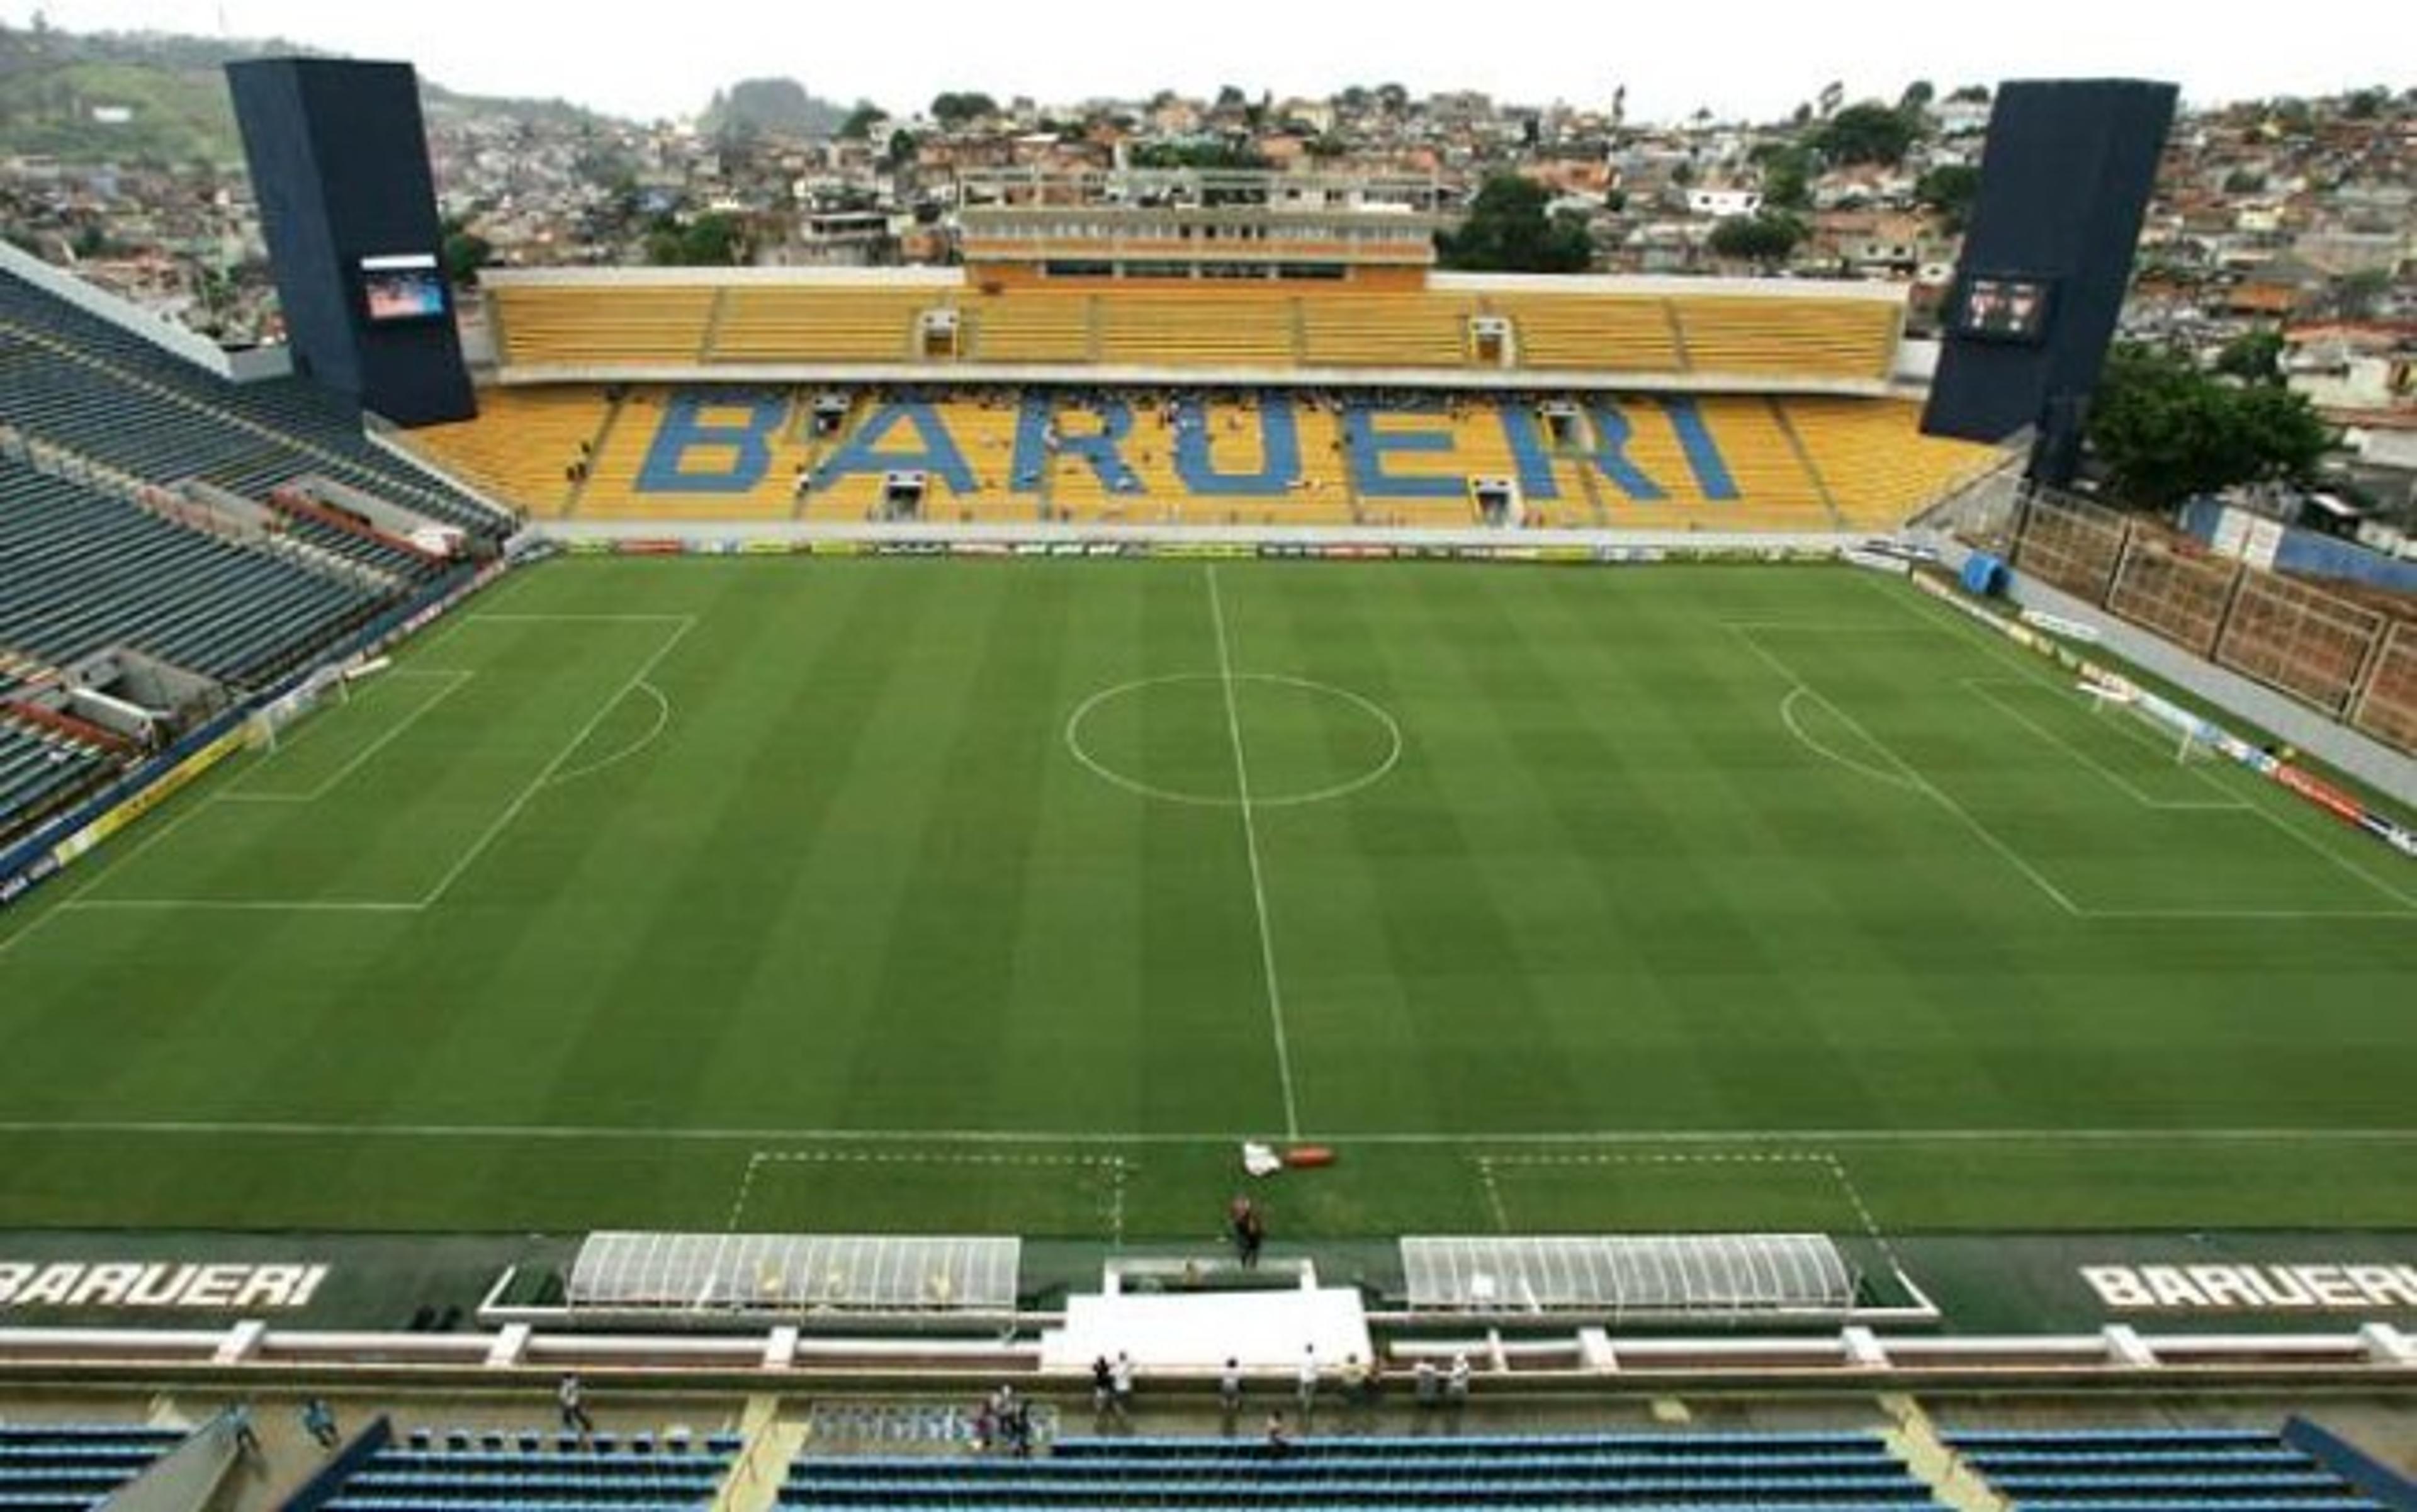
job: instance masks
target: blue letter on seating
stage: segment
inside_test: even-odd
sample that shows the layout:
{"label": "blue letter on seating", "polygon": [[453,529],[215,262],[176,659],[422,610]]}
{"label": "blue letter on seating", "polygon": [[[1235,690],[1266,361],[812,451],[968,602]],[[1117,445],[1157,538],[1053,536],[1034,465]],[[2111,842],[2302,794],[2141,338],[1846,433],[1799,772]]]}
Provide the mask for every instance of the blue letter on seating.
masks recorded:
{"label": "blue letter on seating", "polygon": [[1740,497],[1740,492],[1695,399],[1672,395],[1662,400],[1696,482],[1705,498],[1714,501],[1731,501]]}
{"label": "blue letter on seating", "polygon": [[1552,461],[1536,410],[1529,405],[1506,399],[1498,405],[1498,414],[1508,447],[1515,462],[1522,496],[1529,500],[1557,500],[1560,496]]}
{"label": "blue letter on seating", "polygon": [[[885,405],[818,469],[814,486],[820,490],[845,477],[858,474],[881,474],[893,471],[920,471],[947,486],[951,494],[962,496],[976,492],[976,478],[939,414],[928,402],[908,402]],[[882,443],[902,422],[911,426],[920,439],[920,447],[883,450]]]}
{"label": "blue letter on seating", "polygon": [[[633,486],[637,494],[666,493],[744,494],[755,488],[769,469],[772,459],[768,437],[784,422],[789,401],[782,394],[722,395],[682,391],[671,395]],[[707,411],[745,411],[737,422],[704,418]],[[694,466],[692,453],[702,451],[721,466]]]}
{"label": "blue letter on seating", "polygon": [[1057,427],[1057,455],[1080,460],[1091,468],[1102,488],[1113,494],[1142,494],[1144,485],[1121,455],[1119,446],[1132,433],[1134,420],[1130,405],[1122,400],[1107,399],[1073,406],[1068,412],[1096,415],[1100,428],[1095,432],[1070,433],[1062,423]]}
{"label": "blue letter on seating", "polygon": [[1219,472],[1212,458],[1216,438],[1211,433],[1212,417],[1199,401],[1186,401],[1176,406],[1173,418],[1176,435],[1174,457],[1177,475],[1190,493],[1206,497],[1262,497],[1283,495],[1300,478],[1301,463],[1297,422],[1289,396],[1271,392],[1261,396],[1256,406],[1262,464],[1256,472]]}
{"label": "blue letter on seating", "polygon": [[1633,425],[1616,400],[1607,398],[1588,406],[1595,441],[1592,462],[1601,476],[1629,498],[1643,501],[1657,501],[1667,497],[1666,491],[1627,457],[1624,450],[1633,433]]}
{"label": "blue letter on seating", "polygon": [[[1380,413],[1354,404],[1345,413],[1345,446],[1357,490],[1365,498],[1457,498],[1467,495],[1466,479],[1459,475],[1394,477],[1384,472],[1383,459],[1386,453],[1449,454],[1456,450],[1456,437],[1448,418],[1439,428],[1388,433],[1377,430],[1374,422]],[[1433,415],[1440,413],[1430,406],[1396,412]]]}

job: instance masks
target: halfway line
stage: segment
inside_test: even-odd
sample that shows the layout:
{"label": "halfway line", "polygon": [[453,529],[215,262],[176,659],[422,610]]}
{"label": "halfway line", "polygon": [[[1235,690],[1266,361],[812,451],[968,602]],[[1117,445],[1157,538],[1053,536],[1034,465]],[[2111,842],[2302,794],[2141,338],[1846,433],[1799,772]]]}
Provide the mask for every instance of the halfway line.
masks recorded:
{"label": "halfway line", "polygon": [[1245,751],[1235,695],[1235,682],[1216,573],[1212,563],[1205,571],[1215,630],[1222,689],[1237,773],[1239,806],[1244,830],[1271,1028],[1284,1102],[1287,1138],[1299,1139],[1300,1126],[1277,968],[1275,960]]}

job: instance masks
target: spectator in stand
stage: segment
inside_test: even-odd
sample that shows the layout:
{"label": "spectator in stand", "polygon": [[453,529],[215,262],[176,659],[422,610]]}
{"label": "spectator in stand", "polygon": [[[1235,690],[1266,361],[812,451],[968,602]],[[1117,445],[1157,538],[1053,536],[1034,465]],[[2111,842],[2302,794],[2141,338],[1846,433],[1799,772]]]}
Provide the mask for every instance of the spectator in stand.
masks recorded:
{"label": "spectator in stand", "polygon": [[312,1440],[324,1449],[331,1451],[337,1446],[341,1437],[335,1415],[324,1398],[314,1396],[306,1400],[300,1412],[302,1425]]}
{"label": "spectator in stand", "polygon": [[595,1424],[584,1407],[584,1388],[576,1373],[566,1373],[560,1380],[557,1388],[557,1402],[561,1424],[566,1430],[575,1431],[583,1442],[595,1431]]}

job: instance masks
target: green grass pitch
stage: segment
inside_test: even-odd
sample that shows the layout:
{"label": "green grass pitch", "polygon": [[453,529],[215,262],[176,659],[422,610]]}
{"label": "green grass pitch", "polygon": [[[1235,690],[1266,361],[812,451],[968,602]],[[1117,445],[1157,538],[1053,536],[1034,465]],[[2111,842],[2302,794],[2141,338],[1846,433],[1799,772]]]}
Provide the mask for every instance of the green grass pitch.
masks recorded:
{"label": "green grass pitch", "polygon": [[1390,564],[693,560],[560,561],[487,593],[266,753],[239,757],[0,923],[0,1225],[567,1230],[598,1228],[1000,1231],[1137,1241],[1212,1231],[1246,1135],[1331,1143],[1340,1161],[1269,1190],[1279,1238],[1505,1229],[2405,1226],[2416,1210],[2417,868],[2231,768],[2178,762],[2165,740],[1896,582],[1839,568],[1599,571]]}

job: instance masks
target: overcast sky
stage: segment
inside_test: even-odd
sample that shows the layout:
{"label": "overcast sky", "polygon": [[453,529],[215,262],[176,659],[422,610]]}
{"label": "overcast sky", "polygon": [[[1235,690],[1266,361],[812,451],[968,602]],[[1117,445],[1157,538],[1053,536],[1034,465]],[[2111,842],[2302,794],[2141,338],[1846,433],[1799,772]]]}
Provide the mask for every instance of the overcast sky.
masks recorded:
{"label": "overcast sky", "polygon": [[1895,96],[1908,79],[1930,78],[1940,87],[2015,77],[2124,74],[2179,81],[2192,103],[2417,81],[2417,0],[2299,0],[2292,5],[2235,8],[2215,0],[2034,0],[1999,6],[1884,0],[1666,0],[1650,6],[1579,0],[1452,4],[1440,0],[1220,0],[1203,4],[1056,0],[1037,5],[951,0],[692,0],[683,5],[618,0],[0,0],[0,18],[23,25],[38,8],[61,27],[285,37],[356,56],[409,59],[439,84],[474,93],[561,97],[623,115],[692,115],[717,86],[749,75],[784,74],[844,102],[866,97],[902,115],[950,87],[1064,103],[1102,95],[1138,97],[1163,85],[1199,95],[1224,83],[1322,98],[1351,83],[1400,82],[1418,93],[1465,86],[1510,102],[1600,105],[1625,82],[1632,119],[1674,119],[1706,105],[1722,116],[1774,117],[1839,79],[1852,97]]}

